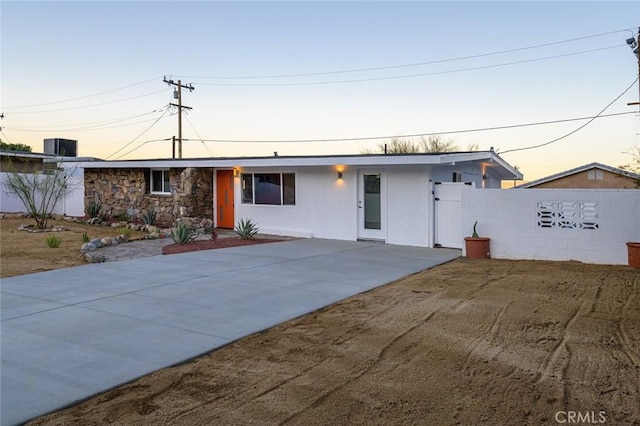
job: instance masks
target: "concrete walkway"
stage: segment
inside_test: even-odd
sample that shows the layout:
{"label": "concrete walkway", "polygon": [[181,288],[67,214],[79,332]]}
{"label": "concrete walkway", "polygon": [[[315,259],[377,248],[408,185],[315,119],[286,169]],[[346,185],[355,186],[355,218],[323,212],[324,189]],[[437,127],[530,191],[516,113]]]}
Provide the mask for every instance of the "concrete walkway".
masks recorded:
{"label": "concrete walkway", "polygon": [[302,239],[283,242],[88,265],[3,279],[1,285],[1,426],[18,424],[86,398],[162,368],[186,361],[243,337],[408,275],[461,256],[459,250],[418,248],[370,243],[314,239]]}

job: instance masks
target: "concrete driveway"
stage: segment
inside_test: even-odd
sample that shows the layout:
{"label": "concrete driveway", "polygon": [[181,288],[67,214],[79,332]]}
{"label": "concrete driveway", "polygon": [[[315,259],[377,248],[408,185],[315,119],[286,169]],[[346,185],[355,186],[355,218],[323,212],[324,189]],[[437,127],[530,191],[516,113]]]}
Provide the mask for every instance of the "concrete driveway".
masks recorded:
{"label": "concrete driveway", "polygon": [[1,425],[14,425],[61,408],[162,368],[186,361],[243,337],[424,269],[432,267],[460,256],[460,250],[419,248],[370,243],[315,239],[302,239],[283,242],[89,265],[3,279],[1,285]]}

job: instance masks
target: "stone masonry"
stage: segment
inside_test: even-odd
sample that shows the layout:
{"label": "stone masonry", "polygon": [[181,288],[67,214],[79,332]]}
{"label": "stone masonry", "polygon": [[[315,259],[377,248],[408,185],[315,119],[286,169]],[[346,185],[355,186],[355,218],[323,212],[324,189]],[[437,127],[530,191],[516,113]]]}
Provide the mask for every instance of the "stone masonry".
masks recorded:
{"label": "stone masonry", "polygon": [[143,210],[154,210],[157,215],[157,220],[161,222],[170,223],[181,217],[205,217],[213,220],[213,169],[191,168],[170,169],[170,179],[171,194],[150,194],[149,169],[138,168],[126,169],[94,169],[88,168],[84,170],[85,182],[85,206],[94,201],[102,204],[102,213],[108,216],[116,217],[123,212],[138,217]]}

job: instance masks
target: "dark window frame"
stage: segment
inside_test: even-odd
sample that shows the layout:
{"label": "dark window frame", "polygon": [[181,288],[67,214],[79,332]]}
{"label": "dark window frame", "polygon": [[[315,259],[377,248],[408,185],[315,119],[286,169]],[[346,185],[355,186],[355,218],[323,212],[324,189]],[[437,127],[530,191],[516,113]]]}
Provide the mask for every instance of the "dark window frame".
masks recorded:
{"label": "dark window frame", "polygon": [[296,173],[292,172],[251,172],[251,173],[241,173],[241,203],[247,205],[272,206],[296,206]]}
{"label": "dark window frame", "polygon": [[[170,169],[150,169],[150,193],[160,195],[171,195],[170,174]],[[155,190],[154,185],[156,182],[154,177],[158,171],[162,173],[162,185],[161,183],[162,191]]]}

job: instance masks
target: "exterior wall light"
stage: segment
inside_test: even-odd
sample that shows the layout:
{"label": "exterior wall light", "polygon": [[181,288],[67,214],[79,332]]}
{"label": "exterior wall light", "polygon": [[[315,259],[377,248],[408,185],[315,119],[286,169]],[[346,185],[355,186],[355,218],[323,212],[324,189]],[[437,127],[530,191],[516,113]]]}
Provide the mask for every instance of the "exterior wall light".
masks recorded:
{"label": "exterior wall light", "polygon": [[234,177],[238,177],[239,175],[239,170],[236,168],[234,168],[233,171],[233,175]]}
{"label": "exterior wall light", "polygon": [[337,179],[341,180],[343,179],[343,175],[342,171],[338,171],[337,174]]}

